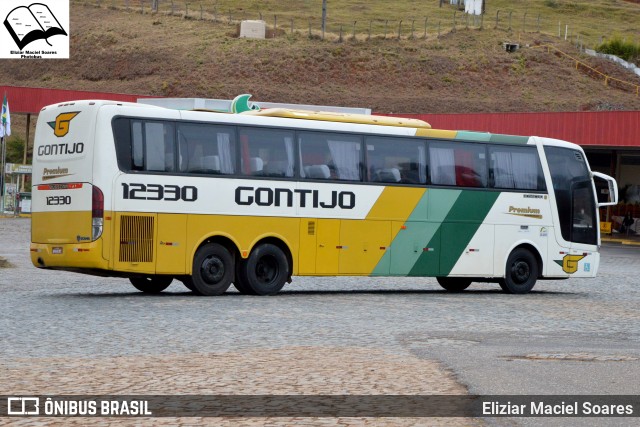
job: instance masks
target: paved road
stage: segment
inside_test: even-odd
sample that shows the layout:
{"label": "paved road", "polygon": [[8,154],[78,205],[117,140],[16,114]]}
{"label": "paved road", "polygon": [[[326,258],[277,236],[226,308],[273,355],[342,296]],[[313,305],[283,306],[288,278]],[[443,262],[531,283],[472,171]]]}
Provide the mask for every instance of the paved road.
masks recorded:
{"label": "paved road", "polygon": [[[477,284],[462,294],[446,294],[432,278],[297,278],[276,297],[250,297],[231,292],[216,298],[196,298],[176,280],[164,295],[148,296],[135,291],[128,281],[33,269],[28,258],[29,219],[0,220],[0,255],[16,266],[0,270],[0,324],[3,334],[0,358],[6,361],[34,358],[116,358],[217,353],[237,354],[276,351],[294,348],[348,350],[397,357],[414,362],[418,360],[439,362],[444,381],[454,380],[474,394],[640,394],[640,321],[638,281],[640,247],[604,246],[600,276],[595,279],[539,282],[531,294],[520,296],[502,294],[497,286]],[[524,425],[533,422],[521,419],[513,422]],[[411,376],[407,367],[401,374]],[[488,422],[502,424],[502,419]]]}

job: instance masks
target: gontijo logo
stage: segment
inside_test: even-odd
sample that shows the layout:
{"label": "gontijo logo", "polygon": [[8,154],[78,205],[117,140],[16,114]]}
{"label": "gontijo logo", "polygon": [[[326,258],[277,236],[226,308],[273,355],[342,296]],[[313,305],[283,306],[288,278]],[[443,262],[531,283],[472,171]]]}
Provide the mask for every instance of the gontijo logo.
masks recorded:
{"label": "gontijo logo", "polygon": [[54,130],[54,134],[58,137],[64,137],[69,132],[71,120],[81,112],[69,112],[67,113],[62,113],[57,116],[55,121],[47,122],[48,125]]}
{"label": "gontijo logo", "polygon": [[566,254],[562,260],[554,260],[558,265],[562,266],[564,272],[571,274],[575,273],[578,269],[579,261],[586,257],[584,255],[580,255],[574,254],[576,255]]}

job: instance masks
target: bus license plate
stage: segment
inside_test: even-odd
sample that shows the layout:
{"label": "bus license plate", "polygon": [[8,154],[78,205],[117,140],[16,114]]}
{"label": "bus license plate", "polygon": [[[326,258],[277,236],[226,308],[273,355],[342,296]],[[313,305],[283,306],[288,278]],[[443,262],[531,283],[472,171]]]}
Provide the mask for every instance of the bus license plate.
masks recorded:
{"label": "bus license plate", "polygon": [[52,250],[52,254],[62,254],[63,252],[63,248],[61,247],[53,247]]}

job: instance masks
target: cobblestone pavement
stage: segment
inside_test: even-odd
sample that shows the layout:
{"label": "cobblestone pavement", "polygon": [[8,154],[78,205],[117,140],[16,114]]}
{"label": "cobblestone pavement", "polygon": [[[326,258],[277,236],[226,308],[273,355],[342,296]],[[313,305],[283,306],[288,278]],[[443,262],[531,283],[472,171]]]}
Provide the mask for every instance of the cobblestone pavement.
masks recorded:
{"label": "cobblestone pavement", "polygon": [[[475,284],[464,294],[446,294],[432,278],[297,278],[276,297],[251,297],[232,292],[217,298],[196,298],[176,280],[163,295],[152,296],[139,293],[125,280],[33,269],[29,259],[29,219],[0,219],[0,255],[15,266],[0,269],[0,325],[3,329],[0,386],[9,393],[211,394],[291,393],[328,394],[462,394],[468,391],[475,394],[640,394],[636,379],[640,373],[640,316],[637,272],[640,258],[639,247],[604,246],[600,276],[594,280],[539,281],[531,294],[520,296],[502,294],[496,285]],[[537,424],[525,419],[347,419],[242,419],[242,424],[412,425]],[[154,419],[151,424],[208,424],[212,420],[184,419]],[[238,420],[216,420],[215,424],[236,425]],[[61,423],[57,420],[37,419],[44,424]],[[108,418],[91,421],[109,425]],[[69,420],[78,425],[84,424],[80,418]],[[561,426],[567,419],[555,419]]]}

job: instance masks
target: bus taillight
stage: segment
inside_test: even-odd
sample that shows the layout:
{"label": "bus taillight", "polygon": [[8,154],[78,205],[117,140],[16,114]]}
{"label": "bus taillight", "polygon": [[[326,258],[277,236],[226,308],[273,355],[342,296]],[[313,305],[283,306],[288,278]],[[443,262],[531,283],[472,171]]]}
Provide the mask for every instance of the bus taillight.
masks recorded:
{"label": "bus taillight", "polygon": [[92,188],[92,240],[97,240],[101,235],[103,230],[104,202],[104,196],[102,191],[95,184]]}

